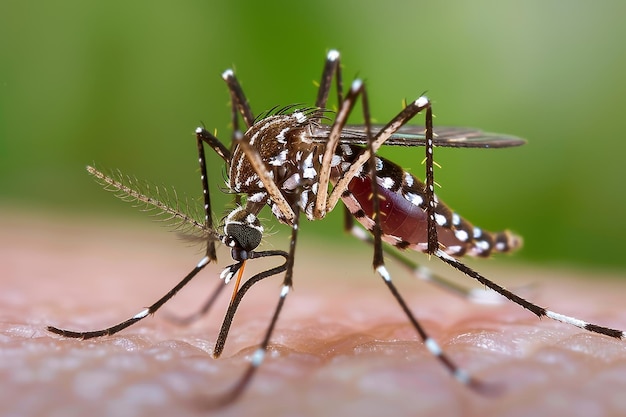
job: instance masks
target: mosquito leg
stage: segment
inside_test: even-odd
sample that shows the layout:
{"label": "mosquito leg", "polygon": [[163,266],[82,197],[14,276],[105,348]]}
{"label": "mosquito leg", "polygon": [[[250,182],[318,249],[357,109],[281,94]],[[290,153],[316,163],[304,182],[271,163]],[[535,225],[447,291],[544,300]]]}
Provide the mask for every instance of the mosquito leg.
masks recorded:
{"label": "mosquito leg", "polygon": [[[248,101],[238,81],[235,76],[233,71],[229,69],[222,73],[222,77],[227,84],[231,97],[231,121],[233,130],[231,136],[230,153],[234,152],[237,140],[243,137],[243,133],[239,127],[239,120],[238,113],[242,116],[247,129],[251,127],[254,123],[254,116]],[[233,202],[236,206],[241,204],[241,196],[237,193],[233,198]],[[226,162],[230,165],[230,156]]]}
{"label": "mosquito leg", "polygon": [[400,305],[413,326],[418,333],[424,344],[431,354],[437,358],[453,376],[457,380],[473,389],[486,394],[492,392],[493,387],[486,385],[470,376],[468,372],[454,363],[447,355],[433,338],[429,336],[415,317],[393,283],[390,275],[384,264],[380,264],[376,269],[378,273],[382,278],[394,297]]}
{"label": "mosquito leg", "polygon": [[[319,189],[314,209],[314,217],[320,219],[328,212],[332,210],[349,183],[369,157],[367,153],[362,155],[353,166],[336,185],[328,199],[328,185],[330,181],[331,162],[340,138],[341,131],[345,125],[363,84],[361,80],[355,80],[346,98],[342,100],[342,82],[339,52],[332,50],[328,53],[320,84],[316,106],[321,107],[325,106],[329,93],[333,75],[336,74],[338,101],[340,107],[330,132],[321,163],[321,169],[319,175]],[[432,169],[433,163],[433,143],[432,114],[430,102],[424,95],[412,103],[377,134],[372,147],[374,152],[398,129],[414,116],[425,108],[427,109],[426,119],[426,163],[427,167],[426,196],[429,202],[428,212],[429,216],[428,224],[429,230],[428,252],[433,253],[438,247],[438,243],[434,211],[435,204],[434,197],[434,182]]]}
{"label": "mosquito leg", "polygon": [[[208,229],[212,229],[213,225],[211,204],[206,161],[206,156],[204,150],[203,142],[207,144],[223,159],[229,164],[231,157],[231,151],[226,148],[218,139],[203,128],[196,128],[196,138],[199,161],[204,202],[205,226]],[[236,108],[239,107],[243,109],[242,114],[244,118],[248,115],[252,119],[252,114],[244,95],[233,73],[232,78],[225,77],[229,86],[233,103],[233,114],[234,136],[236,136],[238,129]],[[186,317],[179,318],[173,317],[169,317],[169,319],[183,325],[189,324],[207,313],[221,292],[224,287],[223,283],[219,283],[212,295],[198,312]],[[206,254],[211,261],[217,261],[215,241],[208,241]]]}
{"label": "mosquito leg", "polygon": [[[377,133],[372,142],[372,149],[375,152],[401,127],[423,110],[430,108],[430,102],[425,96],[421,96],[416,100],[412,102],[399,113],[382,129]],[[328,199],[325,212],[331,211],[346,190],[350,182],[357,174],[360,170],[362,165],[368,161],[370,156],[370,150],[367,148],[361,152],[352,165],[335,184]],[[350,102],[354,100],[364,84],[359,80],[356,80],[352,85],[351,89],[344,102],[344,106],[353,106]],[[320,190],[317,198],[324,189],[320,181]],[[336,124],[342,115],[341,112],[337,115]],[[329,143],[332,138],[333,130],[329,137]],[[320,179],[323,177],[320,172]]]}
{"label": "mosquito leg", "polygon": [[[232,70],[228,69],[222,73],[222,77],[227,84],[231,98],[231,121],[233,130],[232,130],[229,156],[226,160],[227,164],[230,164],[230,156],[235,149],[237,140],[243,137],[243,133],[239,127],[239,119],[238,115],[241,114],[247,131],[254,123],[254,116],[248,101],[239,83]],[[233,203],[236,205],[241,205],[241,196],[236,194],[233,199]]]}
{"label": "mosquito leg", "polygon": [[434,190],[434,177],[433,140],[433,133],[432,108],[429,104],[426,108],[425,125],[425,134],[426,144],[425,148],[426,156],[426,176],[425,193],[427,204],[427,215],[428,239],[427,254],[433,254],[439,247],[435,216],[435,210],[436,204]]}
{"label": "mosquito leg", "polygon": [[222,324],[213,352],[213,357],[218,358],[223,351],[228,334],[238,307],[247,291],[257,282],[268,277],[284,272],[287,268],[288,253],[283,251],[275,251],[252,252],[249,259],[274,256],[280,256],[284,257],[286,261],[282,265],[262,272],[257,274],[246,281],[237,292],[232,302],[229,306]]}
{"label": "mosquito leg", "polygon": [[231,96],[232,112],[231,116],[235,134],[239,130],[238,128],[237,113],[241,114],[247,129],[254,124],[255,119],[248,101],[232,69],[228,69],[222,73],[222,77],[227,85]]}
{"label": "mosquito leg", "polygon": [[278,186],[274,181],[272,176],[257,150],[250,144],[245,135],[240,138],[236,142],[245,155],[248,161],[262,182],[270,198],[277,206],[280,210],[286,223],[293,224],[296,222],[296,216],[293,210]]}
{"label": "mosquito leg", "polygon": [[[277,206],[283,214],[285,222],[291,224],[294,220],[294,213],[286,199],[272,178],[272,176],[257,150],[249,143],[249,139],[243,134],[237,134],[236,130],[233,136],[232,150],[238,146],[244,153],[250,164],[262,182],[270,198]],[[254,124],[254,119],[253,115],[241,88],[232,70],[228,70],[223,73],[223,77],[229,87],[233,104],[233,114],[236,107],[240,112],[248,128]]]}
{"label": "mosquito leg", "polygon": [[440,250],[436,250],[435,256],[459,271],[471,277],[515,303],[528,310],[540,318],[546,317],[581,328],[588,331],[601,334],[619,339],[624,339],[626,335],[623,331],[609,328],[586,322],[585,321],[558,313],[532,303],[491,281],[453,257]]}
{"label": "mosquito leg", "polygon": [[435,339],[430,337],[415,317],[396,287],[393,283],[390,275],[384,264],[380,237],[374,239],[375,250],[374,251],[374,266],[376,271],[381,277],[396,300],[399,304],[415,330],[416,330],[429,352],[439,360],[452,375],[455,379],[473,389],[485,394],[492,393],[496,387],[486,385],[470,376],[468,372],[454,363],[442,349]]}
{"label": "mosquito leg", "polygon": [[371,135],[371,125],[367,95],[364,85],[361,89],[362,97],[362,103],[368,142],[369,160],[369,174],[371,179],[372,189],[372,205],[374,225],[371,231],[373,235],[374,252],[373,261],[373,267],[383,280],[394,297],[398,302],[430,353],[436,357],[448,370],[457,380],[475,389],[482,391],[485,386],[473,378],[464,370],[456,365],[443,351],[437,342],[429,336],[415,317],[393,283],[384,262],[383,252],[381,220],[380,204],[378,192],[378,185],[376,179],[376,167],[375,158],[374,141]]}
{"label": "mosquito leg", "polygon": [[343,101],[342,88],[343,90],[340,61],[340,53],[336,50],[330,50],[327,55],[327,57],[321,78],[315,106],[319,108],[325,108],[326,106],[331,87],[333,77],[335,78],[337,90],[337,102],[339,106]]}
{"label": "mosquito leg", "polygon": [[202,127],[198,127],[195,132],[196,134],[197,141],[201,141],[205,143],[211,147],[226,163],[230,163],[231,155],[231,151],[222,144],[219,139]]}
{"label": "mosquito leg", "polygon": [[337,50],[329,50],[321,78],[316,101],[316,107],[322,109],[326,107],[328,98],[331,88],[333,77],[336,79],[337,99],[337,104],[340,108],[332,128],[322,159],[321,164],[319,194],[317,195],[314,210],[314,214],[316,218],[323,218],[326,213],[325,209],[328,185],[330,180],[330,163],[334,154],[335,149],[338,143],[341,130],[345,124],[348,116],[354,103],[354,100],[344,102],[343,95],[343,83],[341,74],[340,55]]}
{"label": "mosquito leg", "polygon": [[287,294],[289,293],[290,287],[283,284],[278,303],[263,341],[255,351],[252,356],[251,361],[246,370],[233,387],[225,393],[217,398],[208,401],[208,407],[221,407],[229,404],[236,400],[241,395],[252,379],[256,371],[262,363],[268,347],[270,337],[283,305]]}
{"label": "mosquito leg", "polygon": [[[267,351],[270,339],[285,301],[286,297],[292,288],[292,281],[294,260],[298,229],[299,210],[296,205],[296,219],[293,223],[289,254],[287,256],[285,264],[277,268],[286,270],[278,302],[264,337],[261,343],[254,352],[247,369],[232,388],[218,398],[216,402],[211,402],[210,406],[223,406],[228,404],[238,398],[248,385],[255,373],[262,363]],[[241,287],[224,321],[222,328],[226,333],[220,332],[219,338],[225,341],[228,330],[238,304],[248,288]],[[216,345],[216,351],[214,351],[214,357],[217,352],[217,342]],[[244,284],[247,285],[250,279]]]}
{"label": "mosquito leg", "polygon": [[[230,149],[226,148],[216,137],[201,127],[196,128],[196,136],[199,142],[201,140],[206,143],[228,164],[230,164],[232,152],[235,146],[237,140],[242,138],[243,134],[239,128],[239,123],[238,114],[241,114],[247,129],[254,124],[254,116],[248,101],[233,71],[229,69],[222,73],[222,77],[227,84],[231,98],[231,121],[233,128],[231,139],[231,145]],[[240,196],[236,195],[235,200],[236,205],[240,203]],[[204,172],[206,178],[206,168]],[[207,189],[203,187],[203,190]]]}
{"label": "mosquito leg", "polygon": [[168,301],[192,279],[199,272],[210,262],[210,258],[205,255],[189,274],[182,280],[171,290],[156,302],[149,307],[144,309],[132,317],[125,321],[105,329],[93,331],[80,332],[68,330],[60,329],[49,325],[46,330],[64,337],[86,339],[104,336],[112,335],[132,325],[150,315],[155,313],[160,307]]}
{"label": "mosquito leg", "polygon": [[[330,211],[327,200],[328,192],[328,185],[330,182],[330,175],[332,167],[332,160],[339,142],[341,131],[345,125],[350,114],[361,91],[362,82],[359,80],[355,80],[345,99],[340,103],[340,107],[330,131],[321,162],[321,168],[319,174],[319,183],[318,192],[314,209],[314,217],[321,219]],[[367,159],[361,162],[362,165]]]}
{"label": "mosquito leg", "polygon": [[372,206],[374,225],[371,231],[374,237],[374,255],[373,266],[375,270],[384,265],[384,261],[382,247],[382,234],[380,204],[380,197],[378,193],[378,184],[376,179],[377,173],[375,151],[373,148],[373,140],[371,130],[371,116],[369,112],[369,105],[367,91],[364,84],[360,83],[359,88],[361,95],[361,101],[364,118],[367,141],[367,147],[369,154],[369,173],[371,181],[372,198]]}
{"label": "mosquito leg", "polygon": [[[197,132],[196,140],[198,153],[198,158],[201,175],[201,180],[204,203],[204,215],[205,227],[208,229],[213,229],[212,210],[211,205],[210,192],[208,180],[207,168],[202,136]],[[215,241],[211,240],[207,241],[206,255],[211,261],[216,262],[217,260]],[[220,141],[216,141],[217,144],[221,145]]]}
{"label": "mosquito leg", "polygon": [[186,316],[176,316],[169,314],[165,314],[165,319],[170,321],[178,325],[185,326],[189,325],[196,321],[208,313],[226,285],[222,281],[218,281],[218,285],[214,289],[209,298],[198,311],[190,315]]}

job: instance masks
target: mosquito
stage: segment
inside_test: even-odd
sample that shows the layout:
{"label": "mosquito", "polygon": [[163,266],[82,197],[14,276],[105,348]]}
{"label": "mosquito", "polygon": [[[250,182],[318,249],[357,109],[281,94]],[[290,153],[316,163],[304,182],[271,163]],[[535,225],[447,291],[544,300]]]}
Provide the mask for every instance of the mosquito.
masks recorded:
{"label": "mosquito", "polygon": [[[360,79],[355,79],[344,96],[339,52],[331,49],[326,57],[315,105],[309,108],[277,107],[256,118],[233,71],[227,69],[222,75],[230,93],[233,134],[229,148],[204,128],[195,129],[204,203],[202,222],[182,210],[178,201],[151,195],[150,190],[143,192],[135,179],[120,175],[107,175],[91,167],[87,170],[107,188],[117,192],[122,198],[151,207],[195,231],[207,246],[203,258],[174,288],[153,304],[125,321],[105,329],[92,331],[72,331],[49,326],[47,330],[65,337],[87,339],[115,334],[154,313],[211,262],[217,262],[216,244],[221,243],[230,249],[234,263],[223,269],[220,276],[226,283],[235,278],[231,299],[212,354],[216,358],[221,355],[236,311],[247,291],[254,285],[265,278],[284,273],[281,289],[274,312],[261,342],[252,355],[245,371],[231,388],[214,399],[212,405],[225,405],[237,399],[244,391],[264,359],[276,324],[293,283],[293,272],[300,219],[321,220],[342,200],[344,207],[344,229],[373,246],[373,267],[402,309],[423,343],[456,380],[479,392],[486,392],[486,385],[456,364],[422,326],[397,289],[385,264],[384,254],[396,259],[417,274],[452,290],[459,290],[454,284],[405,258],[399,251],[410,249],[433,256],[539,317],[545,317],[579,327],[585,330],[620,339],[624,338],[624,332],[594,324],[552,311],[528,301],[493,282],[460,261],[461,256],[488,257],[494,253],[511,252],[521,247],[521,238],[508,231],[492,233],[475,226],[450,209],[434,193],[433,149],[437,147],[504,148],[522,145],[526,141],[513,136],[486,133],[472,128],[434,127],[431,101],[424,94],[408,104],[384,126],[372,126],[366,86]],[[209,147],[225,162],[228,174],[227,185],[239,203],[225,218],[221,230],[214,227],[204,146]],[[420,180],[394,163],[376,154],[382,145],[414,147],[423,146],[425,150],[425,182]],[[276,250],[258,251],[265,231],[257,215],[266,205],[281,223],[292,228],[288,251]],[[283,263],[242,281],[246,261],[264,257],[282,257]],[[189,322],[207,312],[224,287],[221,283],[198,313],[180,321]],[[354,126],[346,123],[359,98],[365,125]],[[332,112],[326,108],[334,79],[339,110]],[[418,113],[425,114],[425,126],[406,125]],[[245,126],[245,133],[239,129],[240,118]],[[354,226],[354,218],[363,227]]]}

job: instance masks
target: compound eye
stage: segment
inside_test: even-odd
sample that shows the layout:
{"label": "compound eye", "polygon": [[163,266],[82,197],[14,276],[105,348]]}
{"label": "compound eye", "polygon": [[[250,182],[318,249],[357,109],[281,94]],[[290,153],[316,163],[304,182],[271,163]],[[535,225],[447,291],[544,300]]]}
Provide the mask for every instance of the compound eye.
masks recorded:
{"label": "compound eye", "polygon": [[249,252],[253,251],[261,242],[263,235],[263,228],[255,214],[247,212],[244,208],[241,207],[236,209],[227,216],[224,227],[224,232],[231,244],[233,260],[242,260],[247,258]]}

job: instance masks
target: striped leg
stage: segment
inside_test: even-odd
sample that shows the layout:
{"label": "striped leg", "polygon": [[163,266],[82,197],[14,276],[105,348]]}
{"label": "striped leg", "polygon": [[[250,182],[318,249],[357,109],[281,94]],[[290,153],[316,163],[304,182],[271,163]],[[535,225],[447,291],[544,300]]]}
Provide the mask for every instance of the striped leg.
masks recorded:
{"label": "striped leg", "polygon": [[[230,164],[232,152],[236,145],[236,141],[244,136],[239,127],[239,114],[243,119],[246,129],[250,128],[254,123],[254,116],[248,101],[233,71],[229,69],[222,73],[222,77],[227,84],[231,98],[231,122],[233,130],[232,132],[230,149],[226,148],[215,136],[207,131],[202,127],[197,127],[196,132],[197,142],[201,141],[207,144],[228,164]],[[234,200],[236,205],[240,204],[240,195],[235,195]],[[206,168],[202,171],[206,179]],[[203,190],[208,190],[203,185]],[[199,149],[201,144],[198,144]]]}
{"label": "striped leg", "polygon": [[197,275],[211,260],[211,244],[220,239],[213,229],[207,227],[206,223],[201,224],[176,208],[171,207],[159,199],[144,194],[130,187],[128,182],[133,180],[122,176],[110,177],[92,167],[87,167],[88,172],[104,185],[108,190],[116,191],[118,196],[125,200],[140,203],[158,210],[159,214],[166,215],[171,219],[176,218],[183,224],[188,224],[202,231],[207,241],[207,253],[192,270],[170,291],[149,307],[144,309],[129,319],[110,327],[100,330],[81,332],[61,329],[51,326],[46,327],[48,331],[66,337],[87,339],[115,334],[154,313]]}
{"label": "striped leg", "polygon": [[47,330],[53,333],[60,335],[64,337],[86,339],[112,335],[132,325],[150,315],[155,313],[160,307],[168,301],[205,267],[210,261],[209,257],[205,255],[192,271],[171,290],[157,301],[149,307],[144,309],[132,317],[125,321],[105,329],[93,331],[79,332],[61,329],[48,325]]}
{"label": "striped leg", "polygon": [[286,298],[292,287],[293,268],[297,238],[299,213],[296,205],[296,217],[292,229],[290,244],[290,249],[288,254],[281,251],[277,254],[286,258],[285,264],[250,279],[240,288],[229,308],[223,323],[214,349],[213,356],[217,358],[222,353],[227,336],[235,313],[238,306],[246,292],[253,284],[266,277],[284,271],[286,271],[281,288],[279,299],[269,325],[262,341],[253,354],[247,369],[230,390],[215,398],[208,400],[206,405],[211,408],[221,407],[230,404],[241,395],[262,363],[266,354],[272,334],[283,306]]}
{"label": "striped leg", "polygon": [[242,116],[246,129],[250,128],[254,123],[254,116],[247,99],[233,71],[229,69],[223,72],[222,76],[228,87],[231,98],[231,122],[233,128],[231,146],[230,150],[223,145],[215,136],[201,127],[196,128],[196,137],[207,144],[228,164],[230,164],[232,151],[235,145],[235,141],[243,135],[239,128],[239,123],[238,114]]}
{"label": "striped leg", "polygon": [[[314,210],[315,218],[323,218],[325,214],[332,210],[343,192],[363,163],[370,157],[365,153],[358,159],[353,168],[339,181],[326,202],[328,185],[330,178],[331,161],[339,141],[340,133],[344,126],[359,94],[364,90],[363,83],[358,79],[353,82],[351,90],[344,101],[343,96],[343,83],[341,74],[340,55],[338,51],[332,50],[328,52],[319,87],[316,107],[325,108],[331,88],[332,78],[336,80],[338,104],[340,108],[333,124],[322,160],[322,168],[319,181],[320,185]],[[425,149],[426,157],[426,187],[424,191],[428,205],[428,241],[427,252],[431,254],[439,247],[435,218],[434,176],[432,108],[427,98],[423,96],[408,106],[379,132],[368,151],[372,154],[399,128],[424,109],[426,109],[425,125],[426,143]],[[370,123],[370,116],[366,115],[366,123]]]}
{"label": "striped leg", "polygon": [[191,324],[195,322],[201,318],[208,313],[214,304],[217,300],[222,291],[226,286],[224,282],[219,281],[208,300],[204,303],[200,309],[194,313],[186,316],[180,316],[169,314],[167,311],[164,316],[165,319],[175,324],[182,326],[186,326]]}
{"label": "striped leg", "polygon": [[[205,227],[213,229],[212,213],[206,159],[203,143],[208,144],[225,162],[230,163],[231,155],[231,151],[222,144],[217,137],[199,126],[196,130],[196,139],[201,176],[202,189],[204,202]],[[173,315],[165,315],[166,319],[180,325],[189,325],[208,313],[208,312],[225,286],[221,281],[212,293],[209,298],[198,311],[188,316],[180,317]],[[217,261],[215,241],[208,241],[206,253],[211,261]],[[234,97],[233,100],[233,109],[235,124],[237,119],[237,115],[235,111]],[[235,87],[239,86],[235,78],[234,83]],[[231,95],[236,96],[231,90]]]}
{"label": "striped leg", "polygon": [[294,225],[297,221],[297,217],[294,211],[277,185],[258,151],[249,143],[249,139],[244,136],[237,138],[236,142],[239,147],[244,153],[246,158],[262,182],[268,195],[271,200],[279,209],[286,223]]}
{"label": "striped leg", "polygon": [[[238,307],[247,291],[256,283],[263,279],[283,272],[287,270],[289,253],[278,250],[270,250],[272,251],[252,252],[250,259],[254,259],[262,257],[279,256],[285,257],[285,261],[282,265],[262,272],[246,280],[239,289],[229,306],[225,315],[213,352],[213,357],[218,358],[222,354],[230,328]],[[231,264],[231,267],[224,269],[225,272],[235,266]]]}
{"label": "striped leg", "polygon": [[373,266],[375,270],[383,280],[392,294],[419,335],[429,352],[436,357],[457,380],[466,385],[472,388],[485,393],[489,392],[488,387],[470,376],[468,372],[456,365],[445,353],[436,341],[436,340],[430,337],[418,321],[393,283],[390,275],[385,265],[383,253],[380,205],[376,175],[375,152],[374,145],[375,139],[371,135],[371,127],[367,96],[364,86],[361,84],[362,101],[363,111],[365,119],[366,131],[368,142],[370,176],[372,187],[372,199],[374,226],[371,231],[374,237],[374,247]]}
{"label": "striped leg", "polygon": [[[371,149],[375,152],[401,127],[419,113],[426,109],[430,109],[430,102],[425,96],[421,96],[406,107],[399,113],[382,129],[373,137]],[[335,206],[347,188],[349,183],[358,173],[363,165],[369,160],[371,153],[368,147],[360,153],[351,166],[335,184],[327,201],[325,213],[331,211]],[[362,90],[363,84],[361,80],[355,80],[338,114],[330,134],[328,143],[330,143],[336,126],[343,127],[352,108],[356,99]],[[318,195],[318,200],[324,189],[322,181],[322,173],[320,173],[320,183]],[[426,136],[432,138],[432,126],[428,129],[429,123],[427,123],[427,129]],[[434,237],[429,227],[429,242],[434,238],[436,239],[436,229],[434,229]],[[434,215],[429,215],[429,223],[434,221]],[[435,208],[433,203],[428,209]],[[429,148],[427,140],[427,150]],[[330,164],[328,168],[330,171]]]}
{"label": "striped leg", "polygon": [[[212,210],[211,206],[210,191],[209,187],[205,152],[204,151],[202,132],[196,131],[196,140],[198,155],[199,166],[200,166],[202,188],[204,204],[204,214],[205,228],[213,230]],[[206,255],[211,261],[216,262],[217,260],[215,241],[211,240],[207,242]],[[219,147],[215,150],[219,155],[219,151],[226,152],[226,149],[221,149]],[[222,145],[215,137],[216,145]],[[224,153],[224,157],[228,156]]]}
{"label": "striped leg", "polygon": [[315,106],[318,108],[325,108],[327,104],[327,100],[330,92],[333,78],[336,80],[337,98],[337,103],[340,104],[343,102],[343,93],[342,95],[343,85],[341,73],[340,56],[339,52],[335,50],[328,51],[327,57],[321,78]]}
{"label": "striped leg", "polygon": [[[231,154],[235,149],[237,140],[243,137],[243,134],[239,127],[239,119],[238,114],[242,115],[246,130],[253,125],[255,119],[252,110],[246,97],[234,73],[230,68],[222,73],[222,77],[227,84],[231,98],[231,118],[232,130],[230,152]],[[241,205],[241,196],[236,194],[233,201],[235,205]],[[230,154],[225,162],[229,165],[231,161]]]}
{"label": "striped leg", "polygon": [[376,269],[377,272],[383,279],[388,288],[405,313],[407,317],[419,335],[429,352],[437,358],[453,376],[456,380],[479,392],[486,394],[493,393],[497,387],[488,385],[470,376],[468,372],[454,363],[447,355],[440,346],[437,341],[428,335],[411,311],[393,283],[390,274],[382,262]]}
{"label": "striped leg", "polygon": [[[208,230],[213,228],[212,212],[205,151],[203,143],[207,144],[225,161],[229,164],[231,156],[231,151],[222,144],[217,137],[207,131],[201,127],[196,128],[196,139],[201,176],[201,180],[204,203],[204,227]],[[167,314],[165,319],[180,325],[188,325],[200,318],[208,312],[224,287],[223,283],[220,282],[204,305],[197,312],[185,317],[181,317]],[[217,261],[215,240],[207,241],[206,256],[213,262]]]}
{"label": "striped leg", "polygon": [[233,131],[235,135],[239,132],[237,113],[241,114],[247,129],[254,124],[254,116],[248,101],[232,69],[228,69],[222,73],[222,77],[227,84],[231,98],[231,119],[233,126]]}
{"label": "striped leg", "polygon": [[498,285],[462,263],[460,261],[441,250],[437,250],[434,255],[459,271],[475,279],[487,287],[495,291],[513,302],[530,311],[540,318],[545,317],[575,326],[588,331],[601,334],[619,339],[624,339],[626,335],[622,330],[613,329],[586,322],[582,320],[555,312],[539,306],[528,301],[521,297]]}

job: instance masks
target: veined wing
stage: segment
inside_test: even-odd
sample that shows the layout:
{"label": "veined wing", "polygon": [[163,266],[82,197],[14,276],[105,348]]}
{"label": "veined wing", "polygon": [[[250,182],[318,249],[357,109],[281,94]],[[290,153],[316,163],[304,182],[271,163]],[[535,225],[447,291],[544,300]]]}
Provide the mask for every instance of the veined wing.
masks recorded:
{"label": "veined wing", "polygon": [[[500,148],[520,146],[527,142],[523,139],[509,135],[484,132],[480,129],[461,127],[434,127],[434,145],[442,147],[471,148]],[[425,127],[417,125],[403,126],[386,141],[384,145],[393,146],[425,146]],[[340,143],[358,144],[365,145],[367,141],[364,125],[348,125],[342,130]],[[316,128],[312,137],[313,141],[325,142],[328,138],[331,126],[323,125]],[[384,126],[382,125],[372,125],[372,135],[375,136]]]}

